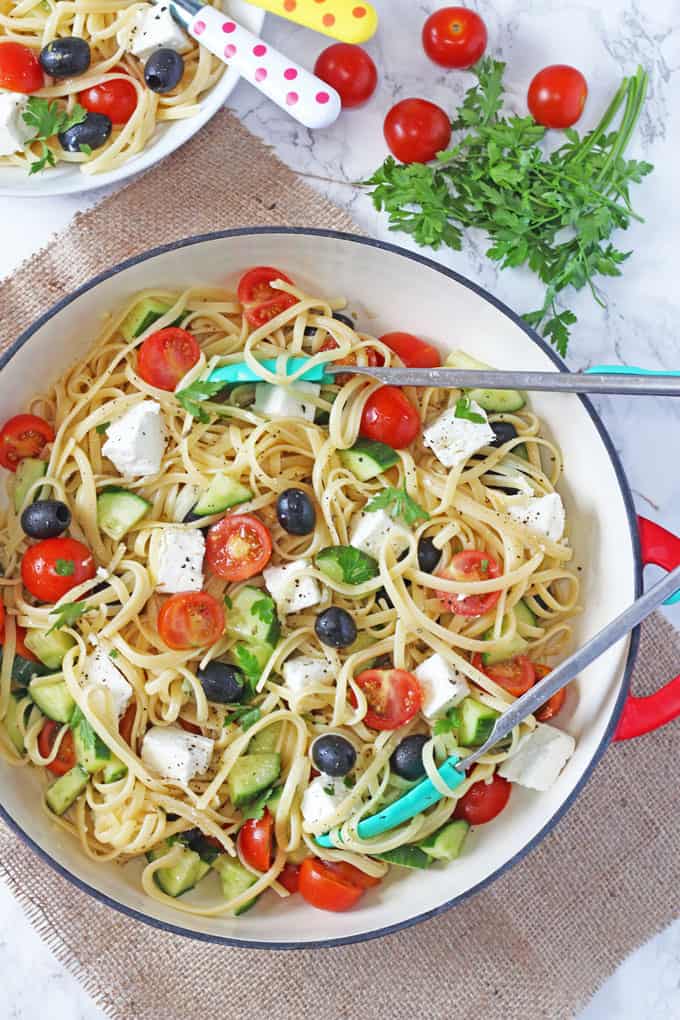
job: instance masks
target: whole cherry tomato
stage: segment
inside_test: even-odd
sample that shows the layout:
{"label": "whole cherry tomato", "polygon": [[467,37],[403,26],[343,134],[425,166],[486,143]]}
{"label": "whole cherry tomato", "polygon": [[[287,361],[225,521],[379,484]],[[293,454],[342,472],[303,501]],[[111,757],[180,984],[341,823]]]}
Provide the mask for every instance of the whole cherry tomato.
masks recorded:
{"label": "whole cherry tomato", "polygon": [[72,589],[95,576],[96,567],[92,552],[83,543],[71,538],[61,537],[43,540],[28,548],[22,557],[21,568],[22,580],[25,587],[33,596],[43,602],[55,602]]}
{"label": "whole cherry tomato", "polygon": [[470,788],[458,801],[452,818],[465,820],[471,825],[479,825],[488,823],[496,817],[506,806],[509,800],[511,791],[511,784],[505,779],[495,773],[489,782],[481,781],[474,783]]}
{"label": "whole cherry tomato", "polygon": [[549,128],[567,128],[577,122],[582,113],[588,93],[586,80],[581,72],[569,65],[551,65],[539,71],[531,81],[528,92],[528,106],[532,116],[540,124]]}
{"label": "whole cherry tomato", "polygon": [[441,356],[434,346],[411,334],[403,332],[391,332],[381,336],[380,340],[395,353],[397,354],[406,367],[422,368],[441,367]]}
{"label": "whole cherry tomato", "polygon": [[362,106],[373,94],[376,88],[378,79],[376,66],[369,54],[359,46],[346,43],[335,43],[324,50],[317,59],[314,70],[315,74],[339,93],[343,109]]}
{"label": "whole cherry tomato", "polygon": [[240,855],[246,864],[258,871],[266,872],[271,864],[273,849],[274,825],[274,818],[266,808],[261,819],[248,818],[239,831],[237,839],[237,847]]}
{"label": "whole cherry tomato", "polygon": [[484,22],[478,14],[468,8],[457,6],[451,6],[440,9],[429,16],[424,25],[422,33],[422,42],[426,53],[431,60],[444,67],[462,69],[469,68],[481,58],[486,48],[487,40],[487,30]]}
{"label": "whole cherry tomato", "polygon": [[30,94],[42,88],[45,83],[44,75],[36,54],[29,48],[18,42],[6,41],[0,43],[0,88],[19,93]]}
{"label": "whole cherry tomato", "polygon": [[421,421],[418,412],[399,388],[392,386],[382,386],[370,395],[364,407],[359,431],[363,437],[385,443],[395,449],[402,449],[410,445],[420,433]]}
{"label": "whole cherry tomato", "polygon": [[137,91],[131,79],[117,78],[93,86],[78,93],[78,103],[90,112],[106,115],[114,125],[126,124],[132,116],[136,109],[138,101]]}
{"label": "whole cherry tomato", "polygon": [[429,101],[417,98],[409,98],[399,102],[388,112],[384,124],[384,133],[386,141],[393,155],[403,163],[428,162],[439,152],[446,149],[451,137],[451,123],[445,111]]}

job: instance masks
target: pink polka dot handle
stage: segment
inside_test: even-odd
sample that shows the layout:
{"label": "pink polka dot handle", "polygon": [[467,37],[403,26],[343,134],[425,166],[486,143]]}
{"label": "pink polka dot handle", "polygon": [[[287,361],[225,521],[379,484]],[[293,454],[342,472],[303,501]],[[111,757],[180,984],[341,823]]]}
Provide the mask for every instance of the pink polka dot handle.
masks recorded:
{"label": "pink polka dot handle", "polygon": [[187,27],[190,34],[209,50],[238,71],[240,75],[306,127],[313,129],[328,127],[337,119],[341,109],[340,97],[336,91],[313,74],[289,59],[223,13],[210,6],[204,6],[192,18]]}
{"label": "pink polka dot handle", "polygon": [[347,43],[355,44],[365,42],[373,36],[378,26],[378,16],[374,6],[361,0],[249,0],[253,4],[318,32]]}

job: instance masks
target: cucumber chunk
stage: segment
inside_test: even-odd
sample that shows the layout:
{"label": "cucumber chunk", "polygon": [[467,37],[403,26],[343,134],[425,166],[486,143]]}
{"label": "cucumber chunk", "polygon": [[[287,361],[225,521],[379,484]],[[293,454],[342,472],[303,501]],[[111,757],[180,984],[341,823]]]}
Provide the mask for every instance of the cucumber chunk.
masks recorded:
{"label": "cucumber chunk", "polygon": [[51,670],[58,670],[61,666],[64,657],[67,651],[77,643],[74,638],[60,630],[56,630],[49,633],[29,629],[24,640],[26,647],[38,657],[42,663]]}
{"label": "cucumber chunk", "polygon": [[[32,458],[24,458],[18,464],[15,476],[14,497],[14,507],[17,514],[22,511],[29,488],[35,482],[47,474],[47,462]],[[41,490],[37,489],[32,498],[31,503],[40,497]]]}
{"label": "cucumber chunk", "polygon": [[[193,888],[210,871],[210,864],[202,860],[198,853],[187,848],[181,850],[179,860],[171,867],[159,868],[154,874],[154,880],[161,890],[169,896],[176,898]],[[146,854],[148,860],[153,861],[164,855],[170,848],[171,844],[165,842]]]}
{"label": "cucumber chunk", "polygon": [[113,754],[108,764],[104,766],[102,773],[102,781],[105,783],[111,783],[119,780],[127,774],[128,770],[124,763]]}
{"label": "cucumber chunk", "polygon": [[227,782],[230,799],[234,807],[238,807],[253,799],[261,792],[273,784],[280,775],[281,767],[281,761],[280,754],[275,752],[260,752],[245,755],[237,759],[229,774]]}
{"label": "cucumber chunk", "polygon": [[420,844],[422,851],[434,860],[453,861],[460,855],[470,827],[469,823],[461,818],[446,824],[432,834]]}
{"label": "cucumber chunk", "polygon": [[404,845],[385,852],[373,855],[376,857],[396,865],[413,869],[426,869],[431,865],[432,861],[431,856],[418,846],[410,845]]}
{"label": "cucumber chunk", "polygon": [[[482,658],[484,665],[488,666],[503,662],[525,653],[528,648],[528,641],[516,630],[512,636],[504,636],[503,630],[507,628],[502,627],[500,636],[497,640],[497,646],[495,650],[483,653]],[[517,629],[522,625],[531,626],[536,626],[536,617],[522,599],[513,608]],[[493,627],[484,633],[484,640],[493,640]]]}
{"label": "cucumber chunk", "polygon": [[248,746],[248,754],[264,753],[276,751],[283,726],[282,722],[275,722],[258,731],[252,738]]}
{"label": "cucumber chunk", "polygon": [[[169,311],[171,305],[151,298],[145,298],[136,304],[120,325],[120,331],[124,338],[129,342],[138,337],[150,327],[155,322]],[[185,316],[181,315],[170,325],[176,326],[180,324]]]}
{"label": "cucumber chunk", "polygon": [[23,755],[25,751],[24,739],[21,731],[19,727],[19,703],[20,699],[14,695],[10,695],[4,722],[8,737],[19,755]]}
{"label": "cucumber chunk", "polygon": [[251,490],[240,483],[237,479],[225,474],[216,474],[211,480],[207,490],[203,494],[193,509],[193,513],[204,516],[215,514],[247,501],[253,498],[253,494]]}
{"label": "cucumber chunk", "polygon": [[337,451],[343,465],[349,469],[361,482],[372,479],[399,462],[399,455],[393,448],[382,442],[360,438],[350,449]]}
{"label": "cucumber chunk", "polygon": [[[11,676],[13,683],[18,687],[24,688],[28,686],[30,682],[34,677],[48,675],[53,671],[42,663],[30,660],[20,655],[15,652],[12,665]],[[0,664],[2,661],[2,654],[3,650],[0,646]]]}
{"label": "cucumber chunk", "polygon": [[76,756],[79,763],[87,772],[93,774],[105,768],[115,762],[121,764],[102,740],[79,709],[75,709],[71,724],[73,733]]}
{"label": "cucumber chunk", "polygon": [[100,529],[108,536],[117,541],[121,539],[132,527],[142,519],[151,507],[151,503],[136,494],[122,488],[112,486],[102,490],[97,497],[97,519]]}
{"label": "cucumber chunk", "polygon": [[376,559],[360,550],[349,546],[332,546],[324,549],[317,553],[314,559],[315,566],[333,581],[338,583],[353,584],[361,584],[379,575],[379,566]]}
{"label": "cucumber chunk", "polygon": [[29,695],[45,716],[60,723],[67,723],[71,720],[75,707],[75,702],[68,690],[65,681],[58,681],[54,683],[44,683],[32,681],[29,685],[28,690]]}
{"label": "cucumber chunk", "polygon": [[227,632],[243,638],[250,644],[269,646],[268,658],[280,635],[280,622],[277,615],[274,600],[266,591],[247,584],[231,597],[231,604],[227,616]]}
{"label": "cucumber chunk", "polygon": [[458,733],[460,744],[467,746],[479,746],[484,743],[489,736],[494,724],[500,713],[471,697],[467,697],[459,704],[459,715],[460,719]]}
{"label": "cucumber chunk", "polygon": [[[486,411],[502,413],[520,410],[526,403],[525,397],[519,390],[503,390],[471,389],[467,391],[470,398]],[[460,350],[456,350],[449,355],[446,360],[446,366],[463,370],[488,370],[493,367],[476,359]]]}
{"label": "cucumber chunk", "polygon": [[79,763],[57,780],[48,790],[46,794],[46,801],[51,810],[58,815],[62,815],[84,791],[90,778],[89,773]]}
{"label": "cucumber chunk", "polygon": [[[238,860],[227,855],[220,855],[212,864],[213,869],[219,874],[224,898],[229,901],[256,883],[257,878],[246,869]],[[251,908],[259,897],[255,897],[248,901],[234,911],[234,916],[238,916]]]}

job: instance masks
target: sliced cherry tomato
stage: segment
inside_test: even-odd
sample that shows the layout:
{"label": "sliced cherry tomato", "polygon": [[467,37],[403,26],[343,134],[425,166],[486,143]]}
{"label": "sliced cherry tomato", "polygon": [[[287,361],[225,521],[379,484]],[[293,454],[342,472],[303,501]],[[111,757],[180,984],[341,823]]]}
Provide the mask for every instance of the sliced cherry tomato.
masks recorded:
{"label": "sliced cherry tomato", "polygon": [[[496,560],[487,553],[479,550],[464,550],[454,556],[445,570],[439,572],[437,576],[451,580],[462,581],[484,581],[500,577],[501,570]],[[464,596],[437,590],[437,596],[447,610],[457,615],[470,616],[480,616],[490,611],[497,603],[500,597],[500,591],[494,591],[483,594]]]}
{"label": "sliced cherry tomato", "polygon": [[19,93],[30,94],[42,88],[45,82],[43,72],[37,57],[33,51],[20,43],[8,41],[0,43],[0,88]]}
{"label": "sliced cherry tomato", "polygon": [[0,644],[4,643],[5,631],[6,614],[4,604],[0,601]]}
{"label": "sliced cherry tomato", "polygon": [[244,314],[247,321],[253,328],[257,328],[270,321],[282,312],[296,304],[297,298],[271,286],[272,282],[278,279],[290,284],[294,283],[285,273],[273,267],[261,266],[247,271],[240,279],[237,290],[238,301],[244,306]]}
{"label": "sliced cherry tomato", "polygon": [[[356,676],[356,683],[366,696],[368,707],[363,721],[370,728],[381,730],[393,730],[409,722],[422,709],[423,693],[417,678],[411,673],[401,669],[369,669]],[[350,691],[350,701],[356,705],[356,696]]]}
{"label": "sliced cherry tomato", "polygon": [[376,66],[369,54],[359,46],[346,43],[336,43],[325,49],[317,59],[314,70],[315,74],[339,93],[343,108],[353,108],[363,105],[373,94],[376,88],[378,79]]}
{"label": "sliced cherry tomato", "polygon": [[194,734],[201,734],[202,732],[201,727],[191,722],[180,717],[177,721],[180,727],[185,731]]}
{"label": "sliced cherry tomato", "polygon": [[395,449],[402,449],[410,445],[420,433],[421,421],[417,410],[398,387],[390,386],[382,386],[371,394],[364,407],[359,431],[362,437],[383,442]]}
{"label": "sliced cherry tomato", "polygon": [[326,862],[327,867],[346,881],[358,885],[364,890],[375,887],[381,883],[381,879],[370,875],[352,865],[347,862],[340,861],[338,862]]}
{"label": "sliced cherry tomato", "polygon": [[444,67],[463,69],[469,68],[479,60],[485,51],[487,42],[487,32],[485,24],[481,17],[472,10],[457,5],[436,10],[425,22],[422,33],[422,41],[425,52],[432,61]]}
{"label": "sliced cherry tomato", "polygon": [[217,599],[205,592],[187,592],[173,595],[164,603],[158,615],[157,625],[160,636],[167,646],[176,650],[185,650],[213,645],[221,636],[224,630],[225,619],[223,607]]}
{"label": "sliced cherry tomato", "polygon": [[301,866],[288,861],[276,880],[291,894],[295,894],[299,891],[300,881],[300,870]]}
{"label": "sliced cherry tomato", "polygon": [[96,569],[94,558],[90,550],[82,543],[72,538],[60,537],[40,541],[25,551],[21,564],[21,571],[23,584],[31,595],[43,602],[55,602],[72,589],[83,582],[94,577]]}
{"label": "sliced cherry tomato", "polygon": [[580,118],[587,98],[588,90],[586,81],[582,73],[572,66],[559,64],[549,66],[538,72],[531,81],[528,92],[528,106],[532,116],[540,124],[549,128],[568,128]]}
{"label": "sliced cherry tomato", "polygon": [[411,334],[403,332],[391,332],[380,337],[381,341],[395,353],[399,356],[406,367],[428,368],[441,366],[441,357],[434,346]]}
{"label": "sliced cherry tomato", "polygon": [[453,819],[464,819],[471,825],[480,825],[489,822],[499,815],[507,805],[511,791],[511,784],[505,779],[495,773],[489,782],[481,781],[474,783],[467,792],[458,801],[453,815]]}
{"label": "sliced cherry tomato", "polygon": [[125,712],[119,722],[119,735],[128,745],[132,746],[132,731],[136,715],[136,704],[133,700],[128,706]]}
{"label": "sliced cherry tomato", "polygon": [[350,909],[362,898],[366,887],[363,883],[363,873],[352,866],[343,862],[343,867],[339,868],[337,863],[324,862],[314,857],[305,858],[300,867],[299,890],[304,899],[315,908],[338,912]]}
{"label": "sliced cherry tomato", "polygon": [[261,819],[248,819],[243,825],[239,831],[237,839],[237,847],[240,855],[246,864],[258,871],[263,872],[267,871],[271,864],[273,849],[274,825],[274,818],[266,808]]}
{"label": "sliced cherry tomato", "polygon": [[[534,714],[536,719],[540,722],[546,722],[555,717],[561,710],[564,704],[566,696],[566,688],[562,688],[550,697]],[[536,682],[540,681],[551,672],[551,667],[543,664],[534,663],[534,669]]]}
{"label": "sliced cherry tomato", "polygon": [[42,418],[31,414],[20,414],[11,418],[5,423],[0,431],[0,465],[14,472],[21,460],[28,457],[38,457],[47,444],[54,441],[55,433],[51,425]]}
{"label": "sliced cherry tomato", "polygon": [[261,572],[269,561],[272,553],[272,541],[270,532],[264,524],[252,515],[234,514],[226,516],[216,524],[209,528],[206,541],[206,562],[213,573],[225,580],[234,582],[247,579]]}
{"label": "sliced cherry tomato", "polygon": [[534,664],[525,656],[520,656],[491,665],[484,666],[481,654],[477,653],[472,657],[472,665],[483,673],[514,697],[519,697],[531,688],[535,682]]}
{"label": "sliced cherry tomato", "polygon": [[429,101],[417,98],[409,98],[397,103],[388,113],[384,122],[384,136],[389,147],[394,156],[403,163],[428,162],[439,152],[446,149],[451,137],[451,123],[445,111]]}
{"label": "sliced cherry tomato", "polygon": [[194,336],[186,330],[176,327],[169,327],[155,332],[142,343],[138,355],[138,374],[149,384],[163,390],[173,391],[183,377],[200,359],[200,348]]}
{"label": "sliced cherry tomato", "polygon": [[26,628],[23,627],[17,624],[16,629],[15,644],[16,642],[16,653],[26,660],[34,662],[39,662],[38,658],[30,651],[25,644]]}
{"label": "sliced cherry tomato", "polygon": [[[364,352],[366,359],[366,363],[371,367],[378,367],[384,365],[384,358],[380,352],[373,348],[365,348]],[[333,364],[352,365],[356,365],[358,359],[356,353],[352,353],[341,359],[337,359]],[[341,386],[353,378],[354,373],[348,373],[335,374],[333,381]],[[339,346],[333,337],[328,337],[322,345],[319,350],[322,351],[334,350]]]}
{"label": "sliced cherry tomato", "polygon": [[[72,731],[68,730],[64,735],[55,759],[45,767],[58,776],[65,775],[77,762]],[[48,757],[51,752],[62,724],[52,720],[46,720],[38,736],[38,749],[43,758]]]}
{"label": "sliced cherry tomato", "polygon": [[[138,100],[137,91],[130,79],[116,78],[93,86],[78,93],[78,102],[89,112],[106,115],[116,125],[127,123],[132,116],[136,109]],[[115,71],[121,70],[115,67]]]}

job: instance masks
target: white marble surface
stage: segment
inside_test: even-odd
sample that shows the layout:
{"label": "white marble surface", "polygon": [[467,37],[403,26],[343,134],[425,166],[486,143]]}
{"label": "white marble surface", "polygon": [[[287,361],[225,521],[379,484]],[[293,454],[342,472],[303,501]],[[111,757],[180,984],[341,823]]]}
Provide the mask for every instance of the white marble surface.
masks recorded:
{"label": "white marble surface", "polygon": [[[539,67],[556,62],[576,63],[589,78],[590,96],[581,127],[595,123],[621,76],[642,62],[651,76],[650,94],[632,152],[656,164],[656,172],[635,192],[635,204],[647,223],[632,227],[622,245],[635,251],[625,269],[625,279],[603,282],[609,308],[603,313],[585,294],[568,299],[579,316],[568,361],[573,369],[595,363],[616,362],[671,369],[680,367],[677,339],[680,316],[678,238],[680,231],[680,14],[677,0],[658,0],[653,6],[634,0],[480,0],[474,4],[488,23],[491,51],[509,63],[508,77],[518,109],[530,77]],[[378,93],[364,109],[346,112],[332,129],[312,136],[245,84],[239,86],[230,103],[251,130],[266,140],[293,169],[310,177],[310,183],[347,208],[366,232],[407,245],[405,238],[390,234],[366,197],[349,183],[369,174],[386,155],[380,125],[393,101],[418,94],[451,109],[470,81],[464,73],[444,71],[429,62],[420,48],[420,29],[426,14],[441,5],[434,0],[374,0],[382,15],[382,30],[367,46],[378,64],[381,77]],[[680,476],[668,451],[679,448],[680,410],[667,401],[618,398],[597,402],[623,460],[641,512],[680,533]],[[93,1020],[103,1015],[41,943],[6,890],[0,889],[0,1016],[20,1020]],[[680,1016],[680,925],[679,921],[635,953],[605,985],[581,1016],[581,1020],[654,1020]],[[0,277],[10,271],[68,223],[75,212],[103,196],[86,199],[66,198],[44,201],[0,201],[3,243],[0,249]],[[479,281],[520,312],[537,306],[540,288],[520,271],[497,272],[476,243],[461,253],[438,253],[440,261]],[[271,16],[263,32],[269,40],[308,66],[329,41]]]}

